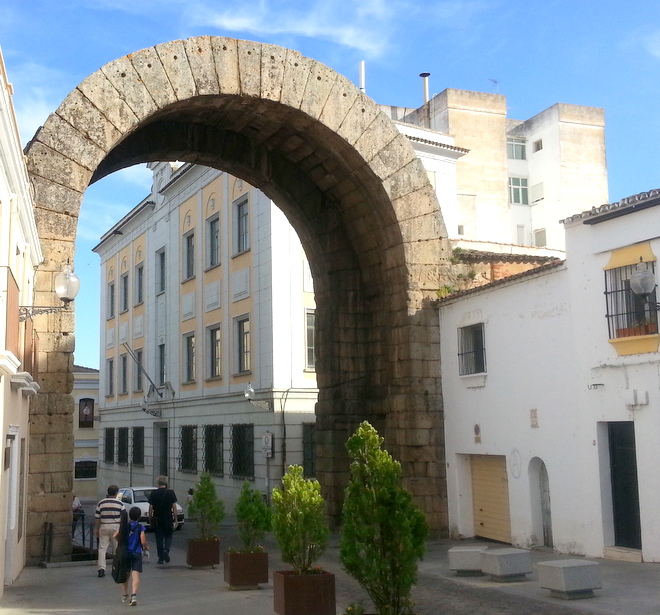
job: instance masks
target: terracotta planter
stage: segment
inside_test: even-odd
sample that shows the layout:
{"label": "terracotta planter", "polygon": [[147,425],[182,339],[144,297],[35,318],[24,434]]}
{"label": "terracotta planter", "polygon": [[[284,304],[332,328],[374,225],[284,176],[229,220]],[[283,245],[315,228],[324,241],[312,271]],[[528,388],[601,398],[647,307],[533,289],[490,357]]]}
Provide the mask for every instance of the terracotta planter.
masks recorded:
{"label": "terracotta planter", "polygon": [[188,546],[186,562],[189,566],[197,567],[212,566],[220,564],[220,541],[217,539],[204,540],[200,539],[188,539]]}
{"label": "terracotta planter", "polygon": [[299,575],[292,571],[274,571],[273,576],[274,598],[274,610],[279,615],[336,615],[335,588],[335,575],[325,571],[318,574]]}
{"label": "terracotta planter", "polygon": [[231,589],[257,589],[260,583],[268,583],[268,553],[264,552],[249,553],[235,552],[224,552],[224,579]]}
{"label": "terracotta planter", "polygon": [[616,330],[617,338],[624,337],[629,337],[647,335],[656,334],[658,331],[658,327],[656,323],[647,324],[631,327],[619,329]]}

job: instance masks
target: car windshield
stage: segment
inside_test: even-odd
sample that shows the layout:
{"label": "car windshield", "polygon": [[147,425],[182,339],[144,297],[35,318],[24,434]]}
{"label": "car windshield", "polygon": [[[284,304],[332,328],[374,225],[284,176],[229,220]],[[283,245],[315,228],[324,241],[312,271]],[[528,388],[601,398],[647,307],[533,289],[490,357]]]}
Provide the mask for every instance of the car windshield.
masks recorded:
{"label": "car windshield", "polygon": [[152,490],[151,489],[147,490],[135,490],[134,493],[135,503],[147,503]]}

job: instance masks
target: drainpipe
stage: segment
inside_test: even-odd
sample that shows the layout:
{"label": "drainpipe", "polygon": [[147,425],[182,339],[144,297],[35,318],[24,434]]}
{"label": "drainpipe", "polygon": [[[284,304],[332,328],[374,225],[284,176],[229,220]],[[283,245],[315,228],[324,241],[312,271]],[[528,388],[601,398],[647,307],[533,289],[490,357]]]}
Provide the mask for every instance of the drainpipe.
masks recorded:
{"label": "drainpipe", "polygon": [[361,61],[360,64],[360,71],[359,84],[360,82],[359,88],[362,93],[366,93],[365,61]]}

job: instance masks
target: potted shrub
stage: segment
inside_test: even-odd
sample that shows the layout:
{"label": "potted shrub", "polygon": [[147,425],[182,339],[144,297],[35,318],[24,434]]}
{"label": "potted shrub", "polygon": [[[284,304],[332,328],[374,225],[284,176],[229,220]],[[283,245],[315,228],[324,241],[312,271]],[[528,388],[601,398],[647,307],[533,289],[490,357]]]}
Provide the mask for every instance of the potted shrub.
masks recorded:
{"label": "potted shrub", "polygon": [[188,511],[190,515],[196,518],[197,538],[188,540],[187,564],[191,566],[212,566],[220,563],[220,545],[217,533],[220,525],[225,515],[223,502],[217,495],[215,486],[209,473],[200,474],[200,479],[188,505]]}
{"label": "potted shrub", "polygon": [[230,549],[224,553],[224,579],[232,589],[241,589],[258,588],[259,583],[268,583],[268,555],[264,548],[257,543],[264,538],[266,531],[270,531],[271,521],[271,515],[270,510],[260,491],[252,489],[249,482],[245,480],[235,507],[235,512],[239,534],[242,544],[241,549]]}
{"label": "potted shrub", "polygon": [[273,572],[274,610],[279,615],[335,615],[335,575],[313,565],[327,547],[329,533],[324,510],[324,504],[318,481],[304,478],[302,467],[294,465],[289,467],[282,480],[282,488],[274,488],[272,499],[272,530],[280,548],[282,561],[291,565],[294,570]]}
{"label": "potted shrub", "polygon": [[345,570],[358,581],[367,593],[380,615],[411,615],[410,591],[417,578],[417,564],[424,554],[427,525],[423,514],[413,502],[411,494],[401,486],[401,464],[381,447],[383,440],[368,422],[363,422],[346,444],[351,462],[349,482],[346,489],[343,511],[343,525],[340,546],[340,560]]}

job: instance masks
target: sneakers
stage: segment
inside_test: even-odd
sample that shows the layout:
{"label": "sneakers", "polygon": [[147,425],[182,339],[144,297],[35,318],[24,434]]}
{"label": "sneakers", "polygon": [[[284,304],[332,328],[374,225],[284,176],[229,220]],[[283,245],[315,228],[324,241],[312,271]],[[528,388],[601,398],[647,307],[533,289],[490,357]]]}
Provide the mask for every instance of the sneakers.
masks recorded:
{"label": "sneakers", "polygon": [[164,561],[169,564],[170,560],[169,552],[164,552],[163,557]]}
{"label": "sneakers", "polygon": [[132,594],[130,599],[129,606],[136,606],[137,604],[137,598],[136,594]]}
{"label": "sneakers", "polygon": [[98,572],[98,577],[100,578],[105,577],[105,570],[103,569],[99,569]]}
{"label": "sneakers", "polygon": [[127,594],[123,594],[122,597],[122,603],[124,603],[128,602],[129,599],[129,595]]}

